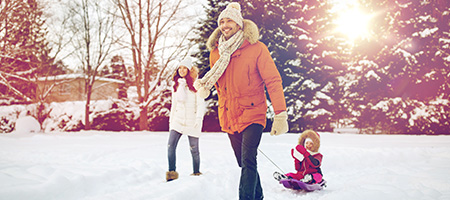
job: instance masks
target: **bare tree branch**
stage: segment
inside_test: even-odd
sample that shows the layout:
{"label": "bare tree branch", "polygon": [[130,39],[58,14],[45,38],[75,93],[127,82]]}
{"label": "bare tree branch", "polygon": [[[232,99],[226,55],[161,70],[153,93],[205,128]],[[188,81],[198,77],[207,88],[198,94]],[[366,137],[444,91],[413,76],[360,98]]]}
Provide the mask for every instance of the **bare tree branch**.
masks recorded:
{"label": "bare tree branch", "polygon": [[[157,97],[167,85],[168,74],[166,72],[170,62],[174,60],[174,57],[180,53],[187,34],[191,31],[187,30],[183,34],[172,40],[182,38],[180,42],[176,45],[166,45],[168,33],[180,20],[175,16],[181,14],[182,8],[186,7],[182,4],[187,2],[182,0],[168,1],[148,1],[114,0],[120,11],[122,21],[129,35],[129,46],[127,46],[131,51],[135,80],[134,84],[137,86],[138,99],[141,108],[140,125],[141,130],[147,130],[147,108]],[[164,51],[170,51],[166,48],[171,48],[172,55],[167,58],[164,57]],[[161,55],[161,59],[156,58]],[[121,43],[126,45],[126,42]]]}

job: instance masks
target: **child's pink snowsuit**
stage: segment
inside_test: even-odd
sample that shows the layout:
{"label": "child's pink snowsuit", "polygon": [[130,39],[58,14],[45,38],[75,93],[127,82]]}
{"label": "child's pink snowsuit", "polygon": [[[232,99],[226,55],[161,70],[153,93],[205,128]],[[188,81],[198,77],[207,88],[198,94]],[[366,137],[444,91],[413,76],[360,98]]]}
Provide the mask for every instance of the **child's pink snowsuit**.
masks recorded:
{"label": "child's pink snowsuit", "polygon": [[[311,174],[314,181],[318,183],[322,181],[322,172],[320,168],[322,160],[323,154],[319,153],[320,143],[320,135],[316,132],[312,130],[305,130],[299,138],[299,142],[295,149],[292,149],[291,154],[294,159],[295,165],[296,173],[287,173],[286,176],[299,180],[303,179],[306,174]],[[305,147],[305,141],[307,138],[311,139],[313,145],[309,152]],[[303,158],[300,162],[293,153],[298,154],[302,154]]]}
{"label": "child's pink snowsuit", "polygon": [[[323,180],[322,179],[321,169],[320,168],[323,155],[322,154],[317,152],[313,155],[310,156],[317,161],[313,162],[309,156],[307,157],[305,156],[304,160],[300,162],[299,160],[294,157],[295,167],[297,171],[296,173],[287,173],[286,176],[291,177],[298,180],[302,179],[307,174],[311,174],[316,183],[318,183]],[[295,149],[300,148],[301,145],[297,145]]]}

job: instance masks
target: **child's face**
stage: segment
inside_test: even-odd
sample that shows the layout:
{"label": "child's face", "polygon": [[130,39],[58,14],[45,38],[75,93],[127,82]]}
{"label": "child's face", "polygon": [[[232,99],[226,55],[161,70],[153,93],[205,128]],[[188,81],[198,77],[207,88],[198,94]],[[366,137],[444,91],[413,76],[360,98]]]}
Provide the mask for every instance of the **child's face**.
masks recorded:
{"label": "child's face", "polygon": [[306,149],[311,151],[311,150],[313,147],[313,142],[311,141],[306,141],[305,143],[305,147]]}

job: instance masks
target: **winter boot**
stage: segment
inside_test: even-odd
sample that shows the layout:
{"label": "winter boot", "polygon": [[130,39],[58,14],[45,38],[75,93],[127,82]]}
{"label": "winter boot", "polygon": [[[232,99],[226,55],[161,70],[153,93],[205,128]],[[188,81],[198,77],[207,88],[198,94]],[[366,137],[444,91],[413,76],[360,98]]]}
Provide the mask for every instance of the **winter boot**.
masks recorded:
{"label": "winter boot", "polygon": [[195,173],[191,174],[191,176],[199,176],[203,174],[200,172]]}
{"label": "winter boot", "polygon": [[179,176],[177,172],[175,171],[169,171],[167,172],[166,173],[166,179],[167,181],[171,181],[179,178],[177,177]]}
{"label": "winter boot", "polygon": [[313,179],[312,180],[312,175],[310,174],[306,174],[300,181],[304,182],[305,183],[312,183]]}
{"label": "winter boot", "polygon": [[279,172],[275,172],[274,171],[273,176],[277,181],[279,181],[283,179],[287,179],[290,178],[285,175]]}

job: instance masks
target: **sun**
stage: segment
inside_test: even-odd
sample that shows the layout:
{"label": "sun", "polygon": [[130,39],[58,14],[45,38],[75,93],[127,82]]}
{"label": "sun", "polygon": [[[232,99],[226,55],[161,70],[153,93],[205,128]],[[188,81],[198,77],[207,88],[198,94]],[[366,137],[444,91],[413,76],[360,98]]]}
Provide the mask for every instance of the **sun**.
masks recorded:
{"label": "sun", "polygon": [[338,1],[333,5],[335,9],[333,9],[338,17],[332,22],[336,25],[335,31],[342,34],[347,37],[347,39],[353,41],[357,39],[366,39],[370,37],[370,33],[369,31],[370,27],[370,23],[372,16],[369,14],[365,13],[360,9],[359,9],[356,1],[347,1],[341,0],[343,1]]}
{"label": "sun", "polygon": [[337,31],[343,34],[349,38],[350,40],[354,40],[358,38],[367,38],[369,35],[369,28],[370,16],[363,13],[359,10],[355,9],[353,9],[342,13],[336,20],[335,23],[337,26],[336,31]]}

